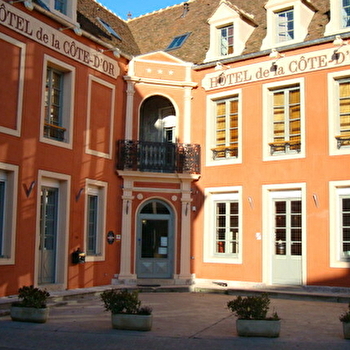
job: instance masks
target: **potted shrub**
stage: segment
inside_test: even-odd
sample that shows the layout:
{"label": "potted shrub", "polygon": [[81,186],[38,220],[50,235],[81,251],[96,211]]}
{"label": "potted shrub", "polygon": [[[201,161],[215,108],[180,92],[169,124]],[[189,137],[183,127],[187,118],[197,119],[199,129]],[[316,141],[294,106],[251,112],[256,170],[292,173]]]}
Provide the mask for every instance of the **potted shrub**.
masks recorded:
{"label": "potted shrub", "polygon": [[346,339],[350,339],[350,303],[349,303],[347,311],[341,314],[339,318],[343,325],[343,330],[344,338]]}
{"label": "potted shrub", "polygon": [[47,306],[47,300],[50,295],[46,290],[42,290],[31,285],[32,286],[25,286],[21,287],[18,291],[18,301],[12,303],[10,313],[12,320],[17,321],[29,322],[44,323],[46,322],[49,314],[49,309]]}
{"label": "potted shrub", "polygon": [[266,316],[269,309],[270,300],[267,293],[263,293],[258,296],[249,296],[245,297],[239,296],[227,303],[228,309],[237,317],[236,324],[237,334],[240,336],[250,336],[273,337],[278,337],[280,332],[280,319],[276,311],[270,317]]}
{"label": "potted shrub", "polygon": [[138,291],[129,291],[126,289],[110,289],[101,293],[101,298],[104,303],[105,311],[111,311],[112,327],[116,329],[148,331],[151,330],[153,321],[152,308],[147,306],[141,307],[141,302],[138,296]]}

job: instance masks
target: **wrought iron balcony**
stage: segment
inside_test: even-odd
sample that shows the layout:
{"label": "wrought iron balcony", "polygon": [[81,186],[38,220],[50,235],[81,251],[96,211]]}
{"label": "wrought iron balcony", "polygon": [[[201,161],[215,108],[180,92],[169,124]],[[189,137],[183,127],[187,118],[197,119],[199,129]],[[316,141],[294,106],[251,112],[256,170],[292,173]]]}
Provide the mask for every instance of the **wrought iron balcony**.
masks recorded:
{"label": "wrought iron balcony", "polygon": [[187,144],[160,142],[137,141],[131,140],[118,140],[117,161],[117,170],[128,170],[150,172],[179,173],[200,174],[200,145],[196,144]]}

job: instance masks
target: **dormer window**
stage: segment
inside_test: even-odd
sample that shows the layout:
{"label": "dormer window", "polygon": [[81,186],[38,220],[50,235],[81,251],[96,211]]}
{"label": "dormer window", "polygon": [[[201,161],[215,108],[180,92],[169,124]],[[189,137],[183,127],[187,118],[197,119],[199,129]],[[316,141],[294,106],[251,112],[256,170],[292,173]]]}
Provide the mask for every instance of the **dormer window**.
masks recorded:
{"label": "dormer window", "polygon": [[234,29],[233,24],[226,26],[219,29],[220,37],[220,50],[221,56],[225,56],[228,55],[233,54],[234,50]]}
{"label": "dormer window", "polygon": [[77,0],[41,0],[37,2],[39,3],[38,4],[47,10],[48,10],[62,17],[66,20],[75,24],[76,24],[77,2]]}
{"label": "dormer window", "polygon": [[345,28],[350,27],[350,0],[342,0],[342,27]]}
{"label": "dormer window", "polygon": [[121,38],[113,28],[105,21],[98,17],[97,18],[97,19],[102,26],[106,29],[109,34],[120,40],[122,40]]}
{"label": "dormer window", "polygon": [[55,0],[55,10],[56,10],[66,15],[67,13],[67,0]]}
{"label": "dormer window", "polygon": [[283,42],[291,40],[295,39],[294,38],[294,12],[293,8],[281,11],[276,13],[277,25],[277,41],[279,42]]}
{"label": "dormer window", "polygon": [[331,0],[330,3],[330,20],[326,27],[325,32],[325,36],[329,35],[340,34],[338,33],[348,32],[350,28],[350,0]]}
{"label": "dormer window", "polygon": [[218,60],[224,58],[241,55],[245,48],[246,42],[252,33],[256,24],[254,23],[253,16],[246,13],[224,0],[222,0],[218,8],[211,18],[209,18],[208,22],[210,26],[210,46],[206,56],[205,62]]}
{"label": "dormer window", "polygon": [[308,28],[315,11],[310,2],[305,0],[269,0],[265,6],[267,15],[267,31],[266,36],[263,41],[261,49],[263,50],[273,48],[284,45],[288,45],[303,42],[307,36],[308,32]]}

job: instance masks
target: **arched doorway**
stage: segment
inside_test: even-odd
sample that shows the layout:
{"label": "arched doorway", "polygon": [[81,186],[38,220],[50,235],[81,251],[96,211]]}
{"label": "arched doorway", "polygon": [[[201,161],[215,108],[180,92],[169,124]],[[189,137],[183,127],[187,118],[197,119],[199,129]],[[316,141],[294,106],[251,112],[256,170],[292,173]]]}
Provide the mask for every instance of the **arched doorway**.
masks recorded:
{"label": "arched doorway", "polygon": [[164,202],[160,200],[149,200],[140,209],[138,214],[137,223],[136,273],[138,278],[173,278],[174,260],[174,214],[170,207]]}

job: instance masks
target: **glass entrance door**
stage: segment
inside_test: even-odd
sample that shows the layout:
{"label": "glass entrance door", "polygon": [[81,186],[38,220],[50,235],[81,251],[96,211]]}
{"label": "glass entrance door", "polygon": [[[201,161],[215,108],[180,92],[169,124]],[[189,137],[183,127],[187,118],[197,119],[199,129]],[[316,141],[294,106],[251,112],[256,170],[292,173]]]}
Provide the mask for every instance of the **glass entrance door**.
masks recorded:
{"label": "glass entrance door", "polygon": [[58,203],[58,188],[43,187],[41,190],[41,205],[40,228],[39,260],[39,267],[38,284],[46,284],[55,283],[56,277],[56,260],[57,238],[57,225]]}
{"label": "glass entrance door", "polygon": [[272,282],[277,284],[296,285],[302,285],[302,203],[300,199],[291,199],[279,199],[274,201],[274,240],[273,271]]}
{"label": "glass entrance door", "polygon": [[173,232],[172,217],[167,207],[160,202],[156,201],[155,203],[154,201],[143,207],[139,215],[138,222],[137,253],[137,274],[138,278],[172,278],[173,270]]}

